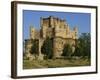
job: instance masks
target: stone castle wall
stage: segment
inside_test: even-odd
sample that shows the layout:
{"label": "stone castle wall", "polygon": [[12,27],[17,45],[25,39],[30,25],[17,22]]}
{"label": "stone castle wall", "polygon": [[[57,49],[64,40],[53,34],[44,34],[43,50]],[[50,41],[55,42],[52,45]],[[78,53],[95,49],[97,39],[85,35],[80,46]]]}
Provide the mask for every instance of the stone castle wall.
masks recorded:
{"label": "stone castle wall", "polygon": [[75,42],[78,38],[77,34],[78,36],[78,31],[76,27],[72,30],[70,28],[68,24],[67,22],[66,24],[66,20],[61,19],[51,16],[47,18],[45,18],[41,17],[40,20],[40,24],[41,28],[40,31],[37,31],[35,28],[31,27],[30,30],[30,39],[39,39],[39,45],[40,45],[39,49],[39,53],[41,53],[40,50],[41,52],[41,47],[43,43],[43,42],[47,37],[52,38],[53,38],[53,56],[56,57],[60,57],[62,55],[62,51],[65,44],[69,44],[73,46],[73,52],[74,50],[74,49],[76,42]]}
{"label": "stone castle wall", "polygon": [[77,37],[77,32],[78,32],[77,28],[75,28],[71,31],[68,24],[64,21],[66,20],[61,20],[61,19],[50,16],[49,18],[41,18],[41,28],[43,29],[41,29],[43,33],[43,35],[41,36],[45,37],[49,36],[53,37],[57,37],[70,38],[76,39]]}

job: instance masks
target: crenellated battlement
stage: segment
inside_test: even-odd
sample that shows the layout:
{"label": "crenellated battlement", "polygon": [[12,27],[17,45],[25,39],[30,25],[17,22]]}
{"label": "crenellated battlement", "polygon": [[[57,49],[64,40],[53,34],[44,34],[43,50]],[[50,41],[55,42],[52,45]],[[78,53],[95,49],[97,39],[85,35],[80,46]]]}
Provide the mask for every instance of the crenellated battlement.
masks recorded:
{"label": "crenellated battlement", "polygon": [[54,37],[59,37],[57,36],[64,38],[70,38],[77,39],[78,30],[76,26],[72,31],[70,28],[68,24],[68,22],[67,24],[65,19],[60,19],[56,17],[50,16],[47,18],[45,18],[41,17],[41,22],[40,20],[41,24],[41,29],[43,34],[42,37],[44,38],[49,36]]}

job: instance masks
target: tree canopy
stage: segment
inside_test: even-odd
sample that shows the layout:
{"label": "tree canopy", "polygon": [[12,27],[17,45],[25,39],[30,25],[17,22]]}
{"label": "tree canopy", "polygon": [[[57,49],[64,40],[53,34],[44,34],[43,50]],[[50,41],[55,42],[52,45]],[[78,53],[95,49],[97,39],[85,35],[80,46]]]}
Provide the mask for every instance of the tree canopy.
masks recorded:
{"label": "tree canopy", "polygon": [[37,54],[38,52],[38,40],[34,39],[36,40],[31,40],[32,44],[32,46],[30,52],[32,54]]}
{"label": "tree canopy", "polygon": [[51,38],[47,37],[43,44],[43,46],[41,48],[41,52],[47,56],[47,58],[52,58],[53,52],[53,40]]}
{"label": "tree canopy", "polygon": [[82,33],[79,38],[77,42],[76,49],[75,50],[75,54],[73,55],[80,56],[84,56],[82,57],[88,56],[90,59],[91,51],[91,42],[90,33]]}
{"label": "tree canopy", "polygon": [[72,48],[70,44],[65,44],[63,49],[63,53],[62,56],[70,57],[72,53]]}

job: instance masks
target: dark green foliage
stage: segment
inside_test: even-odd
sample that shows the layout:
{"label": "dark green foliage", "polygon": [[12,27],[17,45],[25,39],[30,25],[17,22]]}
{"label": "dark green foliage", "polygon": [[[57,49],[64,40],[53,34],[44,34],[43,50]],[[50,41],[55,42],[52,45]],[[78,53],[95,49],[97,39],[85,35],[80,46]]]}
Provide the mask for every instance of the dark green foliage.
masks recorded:
{"label": "dark green foliage", "polygon": [[72,49],[71,45],[67,44],[66,43],[63,49],[63,53],[62,56],[71,57],[72,53]]}
{"label": "dark green foliage", "polygon": [[53,40],[47,37],[43,44],[43,46],[41,48],[41,52],[46,55],[46,57],[50,59],[51,57],[52,59],[53,49]]}
{"label": "dark green foliage", "polygon": [[32,54],[37,54],[38,52],[38,40],[34,39],[36,40],[31,40],[32,42],[32,46],[30,52]]}
{"label": "dark green foliage", "polygon": [[78,40],[77,44],[74,55],[79,56],[84,56],[82,57],[88,56],[89,59],[91,55],[91,42],[90,33],[82,33]]}
{"label": "dark green foliage", "polygon": [[74,56],[82,56],[81,52],[82,50],[83,49],[78,46],[76,46],[75,51],[73,55]]}

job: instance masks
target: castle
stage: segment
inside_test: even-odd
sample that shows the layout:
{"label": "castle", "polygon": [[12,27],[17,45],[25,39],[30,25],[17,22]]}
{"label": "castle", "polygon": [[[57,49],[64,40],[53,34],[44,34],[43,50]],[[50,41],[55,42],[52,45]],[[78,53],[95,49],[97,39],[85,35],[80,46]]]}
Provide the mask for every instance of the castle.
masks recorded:
{"label": "castle", "polygon": [[[74,52],[76,43],[76,41],[78,38],[78,31],[77,27],[74,27],[73,30],[71,30],[69,25],[68,24],[67,22],[66,24],[66,20],[60,19],[56,17],[50,16],[47,18],[45,18],[41,17],[40,20],[40,25],[41,29],[40,30],[36,30],[34,27],[30,27],[30,38],[26,40],[25,41],[25,53],[27,57],[31,57],[32,56],[30,52],[30,50],[32,46],[32,41],[30,41],[36,39],[38,42],[38,51],[37,55],[39,59],[43,59],[43,54],[41,52],[41,47],[43,44],[46,38],[48,37],[53,39],[53,57],[57,58],[61,57],[64,45],[66,44],[70,44],[72,47],[73,52]],[[32,57],[32,59],[34,58],[36,57]]]}

